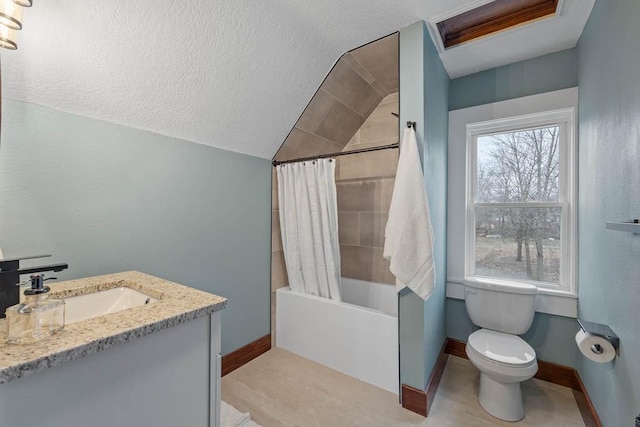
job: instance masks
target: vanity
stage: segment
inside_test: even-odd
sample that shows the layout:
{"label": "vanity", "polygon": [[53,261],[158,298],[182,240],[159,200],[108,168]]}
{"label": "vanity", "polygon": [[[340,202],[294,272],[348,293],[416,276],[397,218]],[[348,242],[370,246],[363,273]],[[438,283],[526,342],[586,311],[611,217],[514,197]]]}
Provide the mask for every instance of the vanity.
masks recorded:
{"label": "vanity", "polygon": [[148,426],[164,426],[215,427],[219,425],[220,383],[221,310],[227,305],[227,299],[138,272],[125,272],[50,284],[50,297],[68,300],[69,318],[61,332],[30,345],[8,344],[6,319],[0,320],[0,426],[22,427],[51,426],[79,427]]}

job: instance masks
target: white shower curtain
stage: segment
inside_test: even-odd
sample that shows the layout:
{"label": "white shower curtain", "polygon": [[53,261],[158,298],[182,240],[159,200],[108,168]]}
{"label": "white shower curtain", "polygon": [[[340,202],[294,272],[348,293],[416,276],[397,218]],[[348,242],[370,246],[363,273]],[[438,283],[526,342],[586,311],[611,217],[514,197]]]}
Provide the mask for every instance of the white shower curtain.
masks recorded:
{"label": "white shower curtain", "polygon": [[281,233],[286,267],[291,290],[337,300],[341,300],[340,285],[340,255],[338,238],[337,209],[337,198],[335,180],[335,161],[329,159],[285,164],[277,167],[278,190]]}

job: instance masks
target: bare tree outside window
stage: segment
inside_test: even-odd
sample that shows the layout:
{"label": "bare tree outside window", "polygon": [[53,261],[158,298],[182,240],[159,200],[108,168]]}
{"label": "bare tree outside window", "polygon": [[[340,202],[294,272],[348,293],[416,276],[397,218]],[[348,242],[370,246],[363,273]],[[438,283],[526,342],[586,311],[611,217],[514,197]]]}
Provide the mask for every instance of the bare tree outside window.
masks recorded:
{"label": "bare tree outside window", "polygon": [[560,265],[561,253],[560,230],[562,207],[538,207],[538,203],[559,202],[560,182],[560,127],[556,125],[481,136],[477,137],[477,178],[475,220],[475,274],[486,276],[556,283],[560,283]]}

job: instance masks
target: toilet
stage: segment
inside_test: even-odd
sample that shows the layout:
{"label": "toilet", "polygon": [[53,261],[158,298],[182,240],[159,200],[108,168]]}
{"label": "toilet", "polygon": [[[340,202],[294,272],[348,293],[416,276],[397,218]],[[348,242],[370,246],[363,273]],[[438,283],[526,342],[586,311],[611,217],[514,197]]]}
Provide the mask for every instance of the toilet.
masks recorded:
{"label": "toilet", "polygon": [[474,278],[465,281],[465,306],[472,322],[482,328],[469,336],[466,348],[466,353],[470,361],[481,372],[480,379],[479,402],[488,413],[497,418],[508,421],[520,421],[524,416],[524,409],[520,383],[533,377],[538,369],[535,352],[531,346],[518,336],[527,332],[532,323],[535,312],[535,301],[538,288],[532,284],[501,283],[489,282]]}

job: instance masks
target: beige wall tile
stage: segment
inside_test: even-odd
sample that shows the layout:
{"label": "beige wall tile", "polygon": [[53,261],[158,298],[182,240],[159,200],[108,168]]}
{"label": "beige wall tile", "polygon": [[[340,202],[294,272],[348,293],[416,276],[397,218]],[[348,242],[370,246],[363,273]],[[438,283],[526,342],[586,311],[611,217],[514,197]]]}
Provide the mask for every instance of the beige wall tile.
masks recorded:
{"label": "beige wall tile", "polygon": [[281,236],[281,232],[279,215],[279,211],[272,211],[272,251],[283,251]]}
{"label": "beige wall tile", "polygon": [[388,217],[388,212],[361,212],[359,215],[360,237],[359,241],[361,246],[377,247],[382,248],[384,245],[384,233]]}
{"label": "beige wall tile", "polygon": [[[399,109],[399,92],[395,92],[388,95],[381,101],[381,104],[392,103],[397,103]],[[397,114],[400,111],[396,111]]]}
{"label": "beige wall tile", "polygon": [[336,176],[335,174],[336,183],[339,183],[341,179],[340,177],[341,175],[341,167],[342,163],[346,157],[351,157],[348,155],[346,156],[342,156],[336,157]]}
{"label": "beige wall tile", "polygon": [[395,278],[389,270],[389,262],[382,257],[382,248],[356,247],[347,247],[347,254],[344,260],[349,263],[342,266],[342,276],[361,280],[393,285],[395,284]]}
{"label": "beige wall tile", "polygon": [[[323,148],[321,153],[319,154],[333,154],[341,152],[344,146],[330,142],[327,142]],[[336,177],[338,176],[336,171]]]}
{"label": "beige wall tile", "polygon": [[341,273],[343,277],[355,278],[360,280],[371,281],[373,276],[372,266],[373,264],[373,248],[355,246],[341,245]]}
{"label": "beige wall tile", "polygon": [[322,121],[331,110],[337,102],[335,98],[320,89],[316,93],[305,109],[302,115],[296,124],[297,127],[311,133],[314,133]]}
{"label": "beige wall tile", "polygon": [[385,178],[381,179],[381,191],[382,195],[381,200],[381,211],[388,212],[390,207],[393,192],[393,188],[395,183],[395,177],[391,178]]}
{"label": "beige wall tile", "polygon": [[390,262],[383,257],[383,248],[372,248],[373,255],[372,256],[373,259],[371,269],[372,267],[372,281],[379,283],[383,283],[393,285],[395,285],[395,276],[389,271]]}
{"label": "beige wall tile", "polygon": [[362,125],[360,129],[360,143],[365,144],[375,141],[379,141],[383,140],[388,141],[398,142],[399,138],[399,119],[390,113],[399,113],[399,107],[397,103],[392,102],[379,105]]}
{"label": "beige wall tile", "polygon": [[289,159],[294,158],[294,154],[292,152],[292,148],[288,145],[284,142],[276,153],[273,159],[279,161],[281,161]]}
{"label": "beige wall tile", "polygon": [[397,168],[399,151],[396,149],[387,149],[378,151],[366,153],[368,157],[370,176],[383,177],[395,177]]}
{"label": "beige wall tile", "polygon": [[375,277],[376,264],[375,253],[374,248],[360,246],[358,249],[358,256],[360,264],[360,273],[362,280],[373,281]]}
{"label": "beige wall tile", "polygon": [[360,133],[358,130],[353,136],[351,139],[343,149],[343,151],[347,151],[350,149],[347,147],[351,146],[356,145],[360,143]]}
{"label": "beige wall tile", "polygon": [[337,101],[319,125],[315,133],[320,136],[335,143],[343,147],[347,144],[364,123],[365,119],[353,111]]}
{"label": "beige wall tile", "polygon": [[340,244],[341,266],[341,276],[344,277],[354,278],[358,278],[359,274],[359,261],[357,257],[357,246],[349,246]]}
{"label": "beige wall tile", "polygon": [[344,151],[386,145],[399,142],[399,122],[398,118],[392,115],[392,112],[399,113],[398,93],[385,97],[363,124],[359,130],[344,148]]}
{"label": "beige wall tile", "polygon": [[[351,52],[341,58],[303,112],[295,126],[276,155],[274,160],[283,161],[303,157],[309,157],[332,152],[337,146],[344,148],[347,144],[356,145],[364,144],[361,148],[392,143],[397,141],[398,122],[393,124],[394,129],[385,128],[382,120],[395,101],[397,105],[398,56],[397,35],[393,35],[384,39]],[[381,109],[364,129],[366,137],[362,142],[358,131],[382,101]]]}
{"label": "beige wall tile", "polygon": [[344,156],[340,160],[341,163],[339,180],[368,179],[375,177],[395,177],[398,159],[398,149],[388,149]]}
{"label": "beige wall tile", "polygon": [[[374,180],[368,181],[344,182],[337,183],[337,195],[338,211],[376,211],[378,206],[380,206],[381,196],[381,188],[378,182]],[[341,174],[342,172],[343,164],[341,164]]]}
{"label": "beige wall tile", "polygon": [[371,87],[379,94],[383,97],[385,97],[386,96],[388,92],[387,91],[379,82],[375,81],[372,84],[371,82]]}
{"label": "beige wall tile", "polygon": [[366,119],[383,98],[355,71],[345,61],[341,60],[338,62],[322,85],[321,88],[348,107]]}
{"label": "beige wall tile", "polygon": [[365,141],[361,139],[358,140],[358,143],[354,143],[348,144],[344,147],[343,151],[349,151],[361,149],[365,148],[378,147],[393,144],[398,142],[398,137],[389,139],[373,140]]}
{"label": "beige wall tile", "polygon": [[375,77],[364,68],[350,53],[348,53],[342,57],[342,61],[343,60],[370,85],[375,82]]}
{"label": "beige wall tile", "polygon": [[339,180],[352,179],[360,179],[369,178],[369,176],[366,159],[366,154],[351,154],[339,158],[340,166],[340,174],[338,177]]}
{"label": "beige wall tile", "polygon": [[327,140],[298,128],[294,128],[285,141],[286,150],[282,150],[277,154],[275,159],[279,161],[289,160],[302,157],[316,156],[321,152]]}
{"label": "beige wall tile", "polygon": [[338,221],[339,241],[341,245],[349,245],[356,246],[360,245],[360,237],[359,212],[342,212],[338,211]]}
{"label": "beige wall tile", "polygon": [[[345,55],[337,64],[303,113],[276,160],[281,160],[335,153],[342,151],[386,145],[399,141],[399,121],[390,112],[399,113],[399,95],[397,91],[397,35],[384,41]],[[398,150],[393,149],[335,158],[339,217],[338,226],[343,276],[394,284],[395,280],[388,270],[388,262],[382,258],[382,248],[384,244],[384,234],[397,166]],[[287,284],[278,217],[277,184],[275,179],[272,194],[273,217],[272,222],[273,258],[273,290]],[[381,47],[386,52],[382,61],[378,59]],[[391,66],[390,58],[395,58],[395,64]]]}
{"label": "beige wall tile", "polygon": [[288,278],[286,270],[284,255],[283,251],[273,251],[272,254],[271,266],[272,272],[272,290],[276,290],[282,287],[288,286]]}
{"label": "beige wall tile", "polygon": [[371,73],[377,81],[386,89],[387,93],[397,92],[399,83],[398,68],[399,59],[398,52],[398,36],[394,35],[380,40],[375,43],[366,45],[351,52],[351,55]]}

